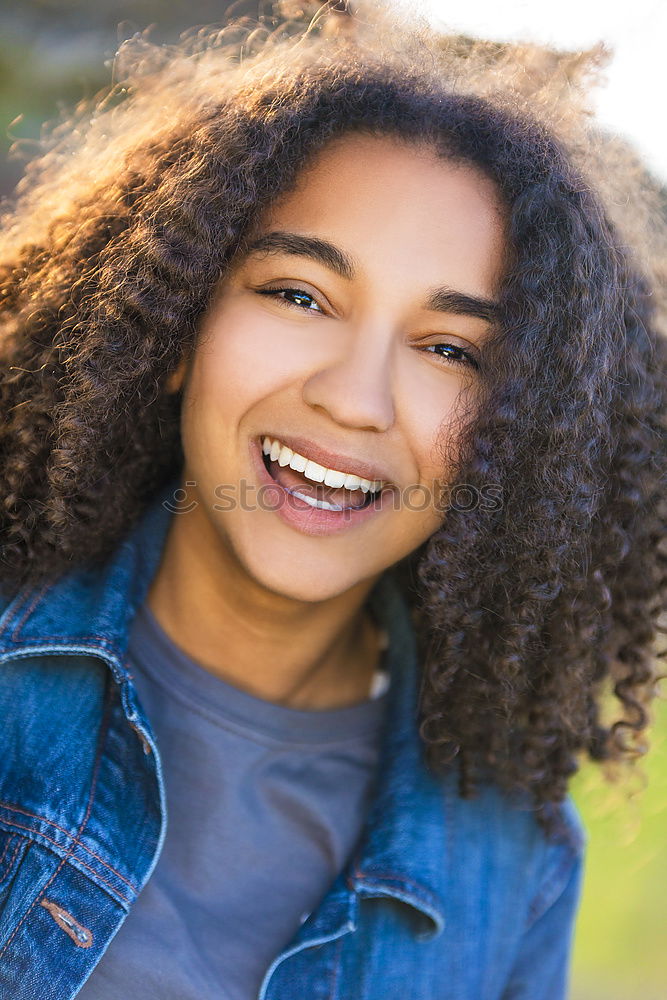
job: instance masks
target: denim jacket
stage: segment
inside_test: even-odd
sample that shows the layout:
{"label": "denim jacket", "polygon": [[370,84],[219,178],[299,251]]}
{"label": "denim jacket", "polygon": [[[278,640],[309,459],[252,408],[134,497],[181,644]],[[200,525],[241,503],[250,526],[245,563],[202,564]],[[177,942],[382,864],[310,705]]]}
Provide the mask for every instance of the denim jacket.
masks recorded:
{"label": "denim jacket", "polygon": [[[159,749],[129,673],[126,655],[130,623],[155,574],[172,513],[164,492],[154,501],[102,569],[75,570],[47,586],[5,597],[0,618],[0,994],[1,1000],[69,1000],[82,988],[155,868],[168,826]],[[572,935],[581,887],[586,835],[570,797],[560,807],[567,836],[546,839],[527,803],[504,795],[491,781],[480,785],[476,799],[459,798],[454,774],[436,777],[424,764],[417,728],[418,667],[414,636],[403,601],[382,577],[372,595],[393,625],[388,658],[392,680],[377,782],[358,848],[289,944],[266,969],[258,1000],[560,1000],[566,996]],[[127,993],[141,993],[141,983],[132,982]]]}

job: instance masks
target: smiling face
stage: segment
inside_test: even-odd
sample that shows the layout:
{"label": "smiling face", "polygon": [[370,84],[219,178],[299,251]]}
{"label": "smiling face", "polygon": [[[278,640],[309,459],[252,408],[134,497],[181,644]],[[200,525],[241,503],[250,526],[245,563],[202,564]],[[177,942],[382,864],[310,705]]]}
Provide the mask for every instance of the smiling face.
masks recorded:
{"label": "smiling face", "polygon": [[[437,528],[444,517],[438,487],[452,479],[439,445],[455,445],[463,403],[474,398],[477,360],[489,330],[504,258],[504,215],[494,183],[473,167],[453,164],[426,148],[410,146],[391,138],[349,133],[327,144],[300,174],[298,185],[271,206],[252,235],[254,249],[234,263],[207,314],[185,376],[182,429],[188,499],[197,501],[195,508],[179,516],[178,530],[267,589],[302,601],[321,601],[367,583],[422,544]],[[319,467],[392,484],[363,512],[326,510],[285,492],[284,486],[335,507],[356,507],[364,497],[358,490],[317,487],[299,472],[299,455],[316,463],[304,471],[318,475]],[[277,461],[262,460],[263,439],[289,447]]]}

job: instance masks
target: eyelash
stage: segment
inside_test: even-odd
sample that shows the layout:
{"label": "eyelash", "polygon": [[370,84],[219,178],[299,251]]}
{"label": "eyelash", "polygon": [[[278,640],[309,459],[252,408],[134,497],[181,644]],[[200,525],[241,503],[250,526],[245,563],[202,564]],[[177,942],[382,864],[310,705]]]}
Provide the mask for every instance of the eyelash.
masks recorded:
{"label": "eyelash", "polygon": [[292,293],[309,298],[316,303],[314,296],[304,290],[294,287],[281,287],[283,288],[259,289],[256,290],[258,294],[275,297],[277,301],[283,304],[289,308],[294,307],[303,311],[317,312],[316,311],[322,312],[321,308],[317,310],[308,309],[304,310],[295,303],[280,297],[281,293]]}
{"label": "eyelash", "polygon": [[[479,364],[472,354],[458,345],[442,343],[441,344],[427,345],[422,349],[456,365],[470,366],[479,370]],[[291,293],[307,297],[316,303],[316,300],[312,294],[296,287],[283,287],[272,289],[256,289],[258,294],[272,297],[287,308],[295,308],[301,311],[310,312],[318,312],[324,315],[321,309],[316,310],[303,307],[282,297],[282,293]],[[437,353],[429,348],[445,348],[458,352],[460,356],[447,358]]]}

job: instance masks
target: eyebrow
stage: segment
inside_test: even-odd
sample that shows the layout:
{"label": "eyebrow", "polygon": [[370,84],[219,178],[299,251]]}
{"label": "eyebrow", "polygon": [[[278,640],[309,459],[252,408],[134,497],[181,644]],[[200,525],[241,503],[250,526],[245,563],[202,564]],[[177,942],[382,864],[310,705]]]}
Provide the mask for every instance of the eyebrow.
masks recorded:
{"label": "eyebrow", "polygon": [[[272,231],[262,235],[252,242],[247,249],[248,254],[257,252],[282,253],[304,257],[317,261],[347,280],[353,280],[358,270],[354,261],[345,251],[328,241],[323,239],[284,231]],[[499,314],[499,307],[497,303],[489,299],[472,295],[445,287],[431,289],[428,293],[425,305],[426,310],[469,316],[491,322],[497,321]]]}

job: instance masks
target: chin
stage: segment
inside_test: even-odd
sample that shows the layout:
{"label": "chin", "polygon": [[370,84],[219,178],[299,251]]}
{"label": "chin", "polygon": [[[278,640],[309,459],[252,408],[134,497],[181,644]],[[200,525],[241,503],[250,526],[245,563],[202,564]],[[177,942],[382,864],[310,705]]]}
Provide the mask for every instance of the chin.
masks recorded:
{"label": "chin", "polygon": [[323,560],[319,562],[313,559],[304,564],[300,565],[292,559],[276,559],[272,563],[265,557],[256,564],[250,565],[246,563],[248,571],[258,585],[272,592],[294,601],[315,604],[335,598],[362,583],[369,575],[368,571],[354,573],[348,559],[338,570],[331,564],[331,560]]}

